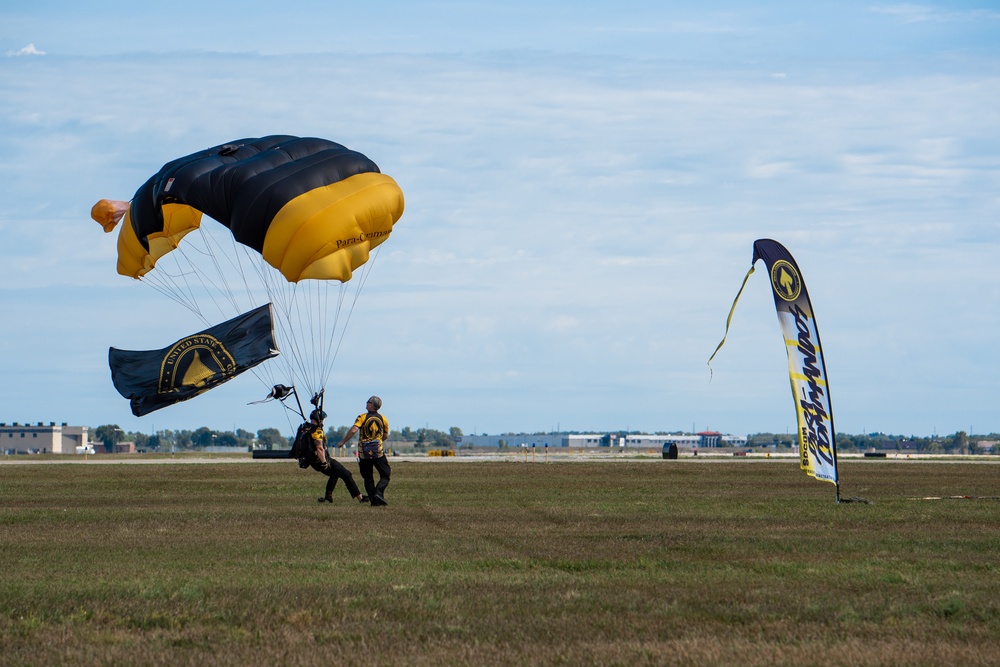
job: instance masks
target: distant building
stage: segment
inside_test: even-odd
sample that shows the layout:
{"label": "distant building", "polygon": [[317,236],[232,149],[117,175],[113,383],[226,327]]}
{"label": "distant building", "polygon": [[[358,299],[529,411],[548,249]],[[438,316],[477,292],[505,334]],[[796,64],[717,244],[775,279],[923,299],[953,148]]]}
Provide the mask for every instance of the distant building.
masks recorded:
{"label": "distant building", "polygon": [[703,447],[716,447],[720,446],[720,442],[722,435],[721,433],[712,431],[705,431],[697,434],[700,439],[699,445]]}
{"label": "distant building", "polygon": [[705,431],[696,434],[699,440],[698,446],[707,448],[716,447],[745,447],[749,439],[745,436],[736,436],[713,431]]}
{"label": "distant building", "polygon": [[684,434],[679,435],[667,434],[648,435],[624,434],[611,434],[610,439],[610,445],[627,448],[653,448],[671,444],[675,444],[679,448],[692,448],[736,447],[745,446],[748,438],[744,436],[734,436],[712,431],[706,431],[694,435]]}
{"label": "distant building", "polygon": [[700,437],[696,435],[667,435],[663,436],[659,436],[664,444],[675,444],[679,447],[696,448],[700,442]]}
{"label": "distant building", "polygon": [[981,440],[976,442],[976,452],[983,454],[991,454],[998,451],[997,445],[1000,444],[996,441],[990,440]]}
{"label": "distant building", "polygon": [[727,435],[715,432],[705,432],[693,435],[658,435],[614,433],[574,434],[512,434],[490,435],[463,435],[456,443],[461,447],[499,447],[501,443],[508,447],[533,446],[537,447],[590,448],[604,447],[617,448],[659,448],[666,444],[675,444],[679,447],[693,448],[697,447],[746,446],[747,437]]}
{"label": "distant building", "polygon": [[690,445],[689,436],[659,435],[635,434],[616,433],[605,436],[605,440],[604,445],[613,448],[637,449],[638,448],[658,448],[665,444],[672,442],[681,445],[682,443]]}
{"label": "distant building", "polygon": [[570,435],[560,436],[561,441],[560,446],[576,448],[597,447],[602,445],[602,439],[607,437],[601,434],[576,434]]}
{"label": "distant building", "polygon": [[42,453],[75,454],[78,447],[89,451],[88,426],[68,426],[65,422],[59,425],[54,422],[30,424],[25,424],[0,422],[0,453]]}
{"label": "distant building", "polygon": [[[552,435],[538,434],[502,434],[498,435],[463,435],[455,442],[458,447],[487,447],[496,448],[502,445],[509,447],[533,446],[538,447],[564,447],[569,446],[578,447],[586,445],[576,444],[569,445],[564,443],[565,435],[559,434]],[[601,435],[595,435],[590,437],[599,439]],[[585,437],[583,436],[569,436],[573,437]]]}

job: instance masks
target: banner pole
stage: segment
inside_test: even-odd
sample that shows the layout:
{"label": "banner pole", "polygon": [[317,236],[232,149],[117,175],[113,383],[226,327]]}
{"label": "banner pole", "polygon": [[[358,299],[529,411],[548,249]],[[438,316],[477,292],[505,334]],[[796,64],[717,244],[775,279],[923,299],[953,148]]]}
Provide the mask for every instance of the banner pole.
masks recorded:
{"label": "banner pole", "polygon": [[298,405],[299,414],[303,421],[305,420],[305,417],[301,402],[297,393],[295,386],[292,387],[292,392],[295,396],[297,405]]}
{"label": "banner pole", "polygon": [[[839,480],[839,464],[836,445],[836,434],[834,429],[832,429],[831,438],[834,472],[836,489],[836,500],[837,504],[841,503],[840,487]],[[832,416],[831,418],[831,426],[832,424]]]}

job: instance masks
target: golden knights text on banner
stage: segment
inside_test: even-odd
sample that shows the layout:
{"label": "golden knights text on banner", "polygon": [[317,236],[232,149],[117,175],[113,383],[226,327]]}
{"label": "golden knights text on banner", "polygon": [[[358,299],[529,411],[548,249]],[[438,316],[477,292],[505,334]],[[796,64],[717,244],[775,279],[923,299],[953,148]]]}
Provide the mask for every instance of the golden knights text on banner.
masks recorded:
{"label": "golden knights text on banner", "polygon": [[123,397],[130,399],[133,415],[141,416],[162,408],[197,396],[231,379],[264,361],[279,354],[274,341],[271,306],[267,304],[201,332],[184,338],[161,350],[133,351],[109,348],[109,360],[114,386]]}
{"label": "golden knights text on banner", "polygon": [[754,242],[752,265],[762,258],[767,268],[778,317],[785,343],[788,360],[791,386],[796,407],[800,458],[800,467],[816,479],[838,484],[835,433],[825,362],[816,321],[801,272],[788,250],[778,242],[768,239],[761,239]]}

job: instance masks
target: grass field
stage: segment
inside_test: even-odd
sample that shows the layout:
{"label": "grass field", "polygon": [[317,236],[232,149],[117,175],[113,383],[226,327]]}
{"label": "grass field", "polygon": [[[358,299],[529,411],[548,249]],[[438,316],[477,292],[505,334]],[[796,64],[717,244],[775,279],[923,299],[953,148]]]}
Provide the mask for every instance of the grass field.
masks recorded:
{"label": "grass field", "polygon": [[[1000,665],[1000,500],[1000,465],[857,461],[840,463],[845,496],[866,496],[873,504],[835,504],[833,486],[810,479],[792,461],[464,462],[443,459],[435,462],[394,462],[387,508],[353,505],[341,486],[332,505],[317,504],[325,478],[287,462],[121,465],[0,465],[0,665],[590,665]],[[980,499],[921,500],[927,496],[960,496]]]}

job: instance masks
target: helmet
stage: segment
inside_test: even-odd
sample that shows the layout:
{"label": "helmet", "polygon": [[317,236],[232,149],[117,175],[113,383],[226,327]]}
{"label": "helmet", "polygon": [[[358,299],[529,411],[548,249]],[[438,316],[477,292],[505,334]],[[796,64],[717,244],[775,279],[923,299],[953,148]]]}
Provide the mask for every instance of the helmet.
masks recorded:
{"label": "helmet", "polygon": [[310,420],[323,421],[327,416],[327,412],[323,411],[317,409],[312,411],[309,416]]}

